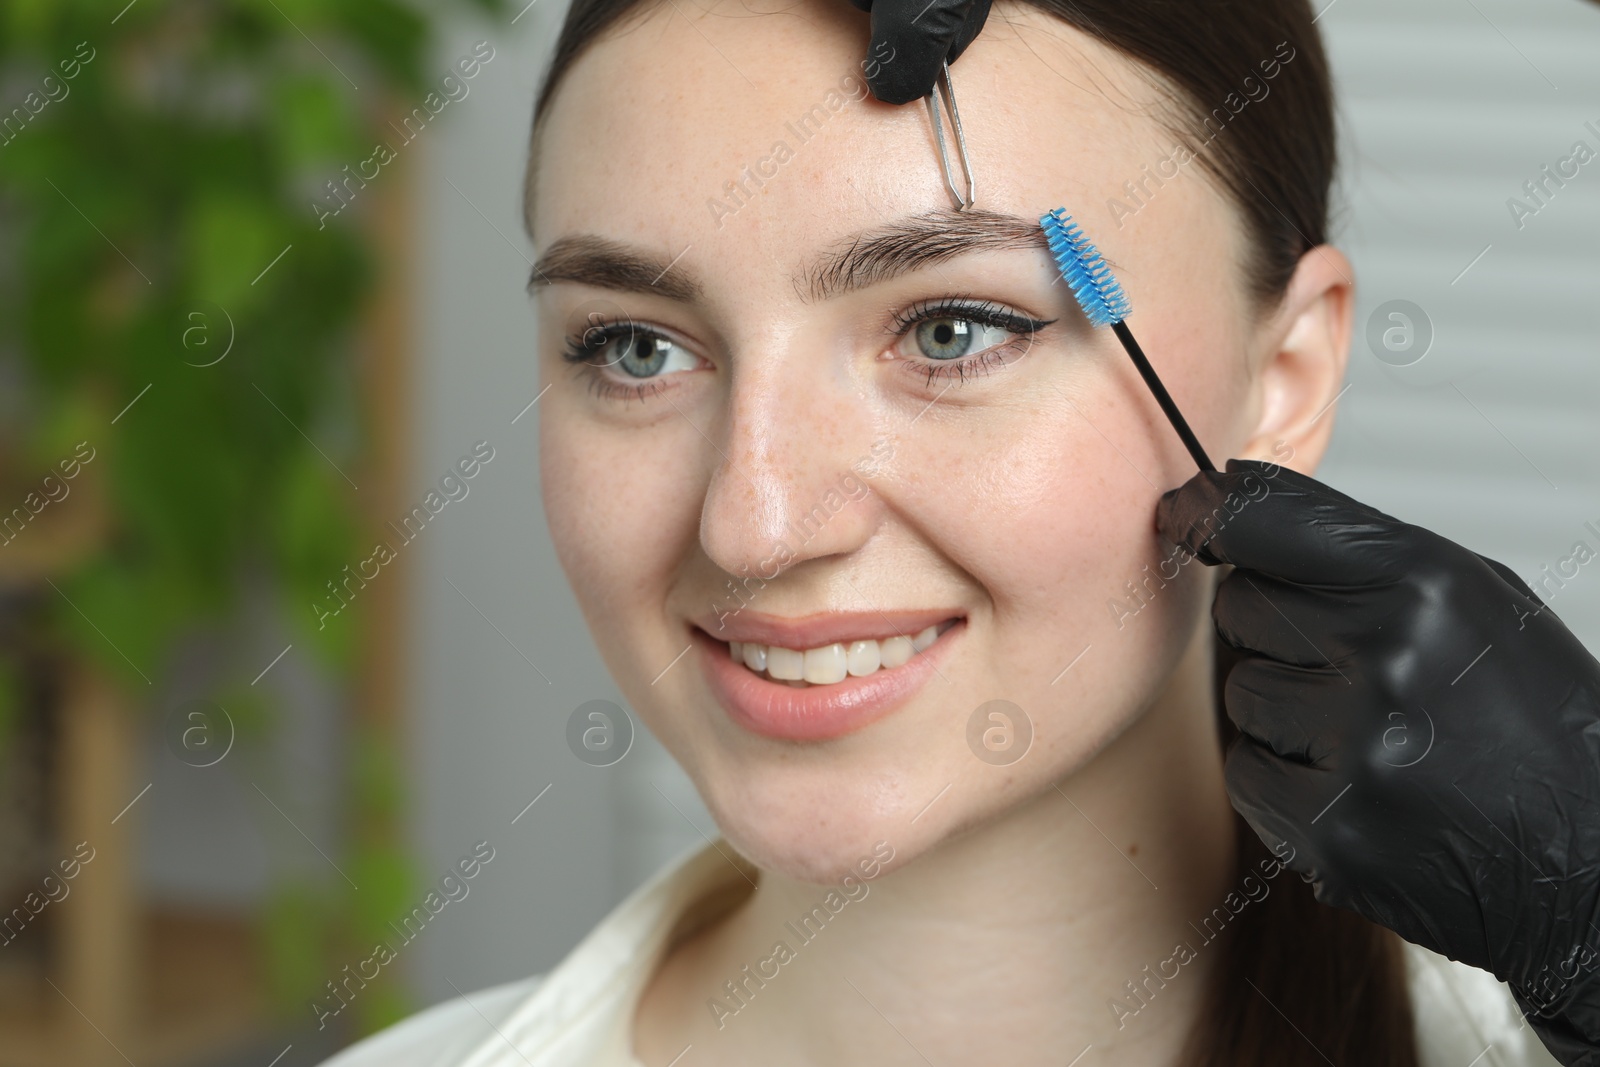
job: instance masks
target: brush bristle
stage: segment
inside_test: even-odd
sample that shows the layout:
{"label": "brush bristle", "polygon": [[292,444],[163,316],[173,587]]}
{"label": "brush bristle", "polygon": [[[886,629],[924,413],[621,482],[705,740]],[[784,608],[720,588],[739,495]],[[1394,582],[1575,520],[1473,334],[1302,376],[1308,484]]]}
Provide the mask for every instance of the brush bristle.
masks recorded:
{"label": "brush bristle", "polygon": [[1099,252],[1061,207],[1041,217],[1040,222],[1056,264],[1063,278],[1068,284],[1091,325],[1095,327],[1104,327],[1125,319],[1132,310],[1128,299]]}

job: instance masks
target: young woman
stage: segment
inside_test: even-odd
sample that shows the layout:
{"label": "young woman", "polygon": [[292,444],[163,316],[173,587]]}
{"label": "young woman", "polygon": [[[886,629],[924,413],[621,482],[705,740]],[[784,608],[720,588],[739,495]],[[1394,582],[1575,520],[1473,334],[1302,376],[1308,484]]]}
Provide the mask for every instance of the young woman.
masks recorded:
{"label": "young woman", "polygon": [[1133,301],[1139,337],[1210,452],[1314,470],[1327,444],[1350,339],[1352,268],[1325,240],[1335,149],[1327,65],[1305,0],[1160,4],[1131,0],[1002,0],[953,71],[976,183],[976,210],[954,213],[924,108],[878,104],[863,81],[867,19],[839,0],[575,1],[537,106],[526,196],[540,318],[542,487],[555,545],[610,670],[635,710],[691,776],[724,836],[678,861],[629,898],[552,973],[440,1005],[342,1054],[337,1064],[796,1065],[1445,1065],[1550,1063],[1501,984],[1316,900],[1232,811],[1224,789],[1208,571],[1190,565],[1155,530],[1155,502],[1194,468],[1113,337],[1086,325],[1039,239],[1038,215],[1064,204],[1105,253]]}

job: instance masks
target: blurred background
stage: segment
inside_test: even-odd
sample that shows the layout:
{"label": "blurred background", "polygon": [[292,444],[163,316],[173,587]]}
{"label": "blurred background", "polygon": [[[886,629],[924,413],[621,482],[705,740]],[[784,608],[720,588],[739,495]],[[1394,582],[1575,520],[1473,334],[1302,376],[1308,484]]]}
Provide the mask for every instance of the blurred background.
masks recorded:
{"label": "blurred background", "polygon": [[[568,747],[568,720],[588,700],[622,701],[600,664],[549,546],[537,492],[537,382],[519,194],[533,94],[561,12],[560,0],[109,0],[6,0],[0,7],[0,1064],[303,1065],[434,1001],[548,969],[635,885],[714,828],[682,774],[642,731],[603,767]],[[1509,563],[1593,649],[1599,646],[1600,455],[1600,160],[1600,7],[1577,0],[1335,0],[1321,9],[1342,105],[1344,167],[1336,232],[1359,272],[1356,338],[1325,481]],[[460,897],[401,927],[459,859],[491,852]],[[401,947],[337,1014],[330,989],[381,940]]]}

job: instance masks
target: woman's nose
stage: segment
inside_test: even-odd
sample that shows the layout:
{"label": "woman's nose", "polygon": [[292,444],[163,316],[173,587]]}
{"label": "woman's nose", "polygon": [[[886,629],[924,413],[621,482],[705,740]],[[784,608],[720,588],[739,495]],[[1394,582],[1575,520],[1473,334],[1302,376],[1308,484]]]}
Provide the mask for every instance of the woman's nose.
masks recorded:
{"label": "woman's nose", "polygon": [[885,449],[868,406],[848,382],[822,372],[814,358],[793,360],[765,351],[740,362],[735,354],[721,426],[706,433],[720,454],[707,490],[701,516],[700,541],[710,559],[729,574],[761,572],[764,579],[805,560],[846,555],[864,545],[881,522],[882,504],[871,483],[873,468]]}

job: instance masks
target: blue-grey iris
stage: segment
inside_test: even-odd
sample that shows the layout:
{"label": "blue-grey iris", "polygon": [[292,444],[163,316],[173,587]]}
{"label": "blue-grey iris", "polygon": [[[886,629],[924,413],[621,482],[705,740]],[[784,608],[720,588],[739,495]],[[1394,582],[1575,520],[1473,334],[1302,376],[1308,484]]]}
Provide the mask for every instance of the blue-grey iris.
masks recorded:
{"label": "blue-grey iris", "polygon": [[667,360],[673,347],[673,342],[665,338],[640,332],[632,332],[627,335],[614,338],[606,344],[607,365],[618,366],[631,377],[648,378],[658,374]]}
{"label": "blue-grey iris", "polygon": [[931,359],[944,360],[958,358],[968,353],[973,343],[973,324],[966,320],[953,318],[936,318],[919,323],[915,330],[917,343],[921,353]]}

